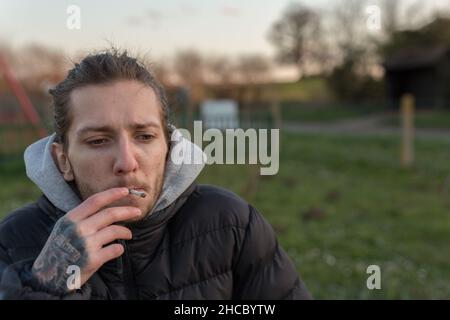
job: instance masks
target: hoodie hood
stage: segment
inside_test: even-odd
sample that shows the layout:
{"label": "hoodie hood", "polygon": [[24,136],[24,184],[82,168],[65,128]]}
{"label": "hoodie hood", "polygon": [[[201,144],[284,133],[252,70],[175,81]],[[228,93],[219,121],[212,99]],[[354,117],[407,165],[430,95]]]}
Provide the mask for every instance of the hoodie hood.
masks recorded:
{"label": "hoodie hood", "polygon": [[[181,132],[172,126],[171,142],[165,168],[164,179],[161,193],[150,213],[158,212],[166,208],[174,202],[195,180],[203,169],[206,162],[206,156],[200,148],[196,145],[182,136]],[[62,175],[56,165],[51,154],[51,146],[57,134],[53,134],[34,143],[25,150],[24,157],[27,176],[35,183],[54,206],[63,211],[67,212],[79,205],[82,201],[77,193],[69,183],[65,181]]]}

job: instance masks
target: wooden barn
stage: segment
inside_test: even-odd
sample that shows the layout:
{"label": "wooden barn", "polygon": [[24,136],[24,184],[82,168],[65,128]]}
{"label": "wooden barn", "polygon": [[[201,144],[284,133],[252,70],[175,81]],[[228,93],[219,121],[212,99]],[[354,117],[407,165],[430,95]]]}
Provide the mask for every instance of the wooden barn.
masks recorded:
{"label": "wooden barn", "polygon": [[387,57],[384,63],[387,93],[389,102],[392,108],[397,108],[402,95],[406,93],[410,93],[414,95],[416,100],[416,106],[423,109],[432,108],[450,108],[450,47],[434,47],[432,48],[407,48],[401,49]]}

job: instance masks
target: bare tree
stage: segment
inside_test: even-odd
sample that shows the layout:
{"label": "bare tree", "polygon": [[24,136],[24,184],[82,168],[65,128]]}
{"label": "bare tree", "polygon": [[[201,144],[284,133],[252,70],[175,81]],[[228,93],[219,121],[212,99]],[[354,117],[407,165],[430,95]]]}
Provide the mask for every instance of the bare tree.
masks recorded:
{"label": "bare tree", "polygon": [[174,69],[182,81],[187,93],[186,105],[187,127],[192,129],[192,121],[194,118],[194,112],[199,104],[203,99],[205,95],[204,80],[204,60],[200,53],[193,50],[184,50],[177,53],[174,59]]}
{"label": "bare tree", "polygon": [[63,54],[59,51],[55,49],[48,48],[41,45],[35,44],[30,44],[21,50],[19,57],[21,64],[22,65],[17,67],[24,67],[23,73],[25,70],[27,75],[37,76],[62,70],[65,68],[65,64],[66,62]]}
{"label": "bare tree", "polygon": [[22,79],[25,86],[37,92],[46,93],[49,87],[59,81],[63,78],[69,64],[69,62],[60,50],[55,49],[36,44],[31,44],[17,51],[14,58],[10,62],[11,66],[18,77]]}
{"label": "bare tree", "polygon": [[167,64],[161,60],[158,61],[153,63],[152,63],[148,66],[150,70],[152,70],[156,78],[164,85],[168,85],[170,81],[169,78],[170,72],[169,68]]}
{"label": "bare tree", "polygon": [[210,73],[221,83],[225,85],[229,85],[232,81],[233,75],[233,71],[234,67],[232,61],[228,57],[224,56],[216,56],[214,57],[210,57],[207,62],[207,67]]}
{"label": "bare tree", "polygon": [[282,15],[281,18],[274,23],[269,31],[268,36],[269,41],[277,48],[277,60],[282,63],[296,64],[300,72],[304,74],[306,70],[306,65],[315,61],[323,49],[321,45],[321,23],[318,13],[298,3],[291,3]]}
{"label": "bare tree", "polygon": [[338,49],[340,51],[342,60],[355,60],[359,58],[366,49],[366,45],[369,39],[368,34],[368,30],[366,26],[366,17],[364,9],[366,4],[366,0],[341,0],[335,3],[333,14],[333,28],[335,31],[335,37]]}
{"label": "bare tree", "polygon": [[269,60],[265,57],[261,55],[257,54],[249,54],[247,55],[243,55],[238,58],[238,62],[236,68],[243,80],[249,83],[253,83],[262,82],[268,80],[270,76],[270,70],[271,68]]}
{"label": "bare tree", "polygon": [[174,65],[175,71],[180,77],[186,85],[191,86],[203,82],[203,74],[204,62],[202,56],[197,52],[193,50],[184,50],[177,53],[174,60]]}
{"label": "bare tree", "polygon": [[389,38],[394,32],[398,30],[399,26],[399,12],[401,5],[401,0],[383,0],[382,5],[382,10],[383,24],[384,32]]}
{"label": "bare tree", "polygon": [[243,81],[243,85],[237,98],[240,100],[245,111],[246,112],[250,111],[252,107],[256,107],[255,104],[259,104],[262,100],[264,91],[263,89],[267,83],[270,83],[271,73],[271,65],[269,59],[262,55],[258,54],[248,54],[238,57],[236,65],[236,70],[238,74]]}

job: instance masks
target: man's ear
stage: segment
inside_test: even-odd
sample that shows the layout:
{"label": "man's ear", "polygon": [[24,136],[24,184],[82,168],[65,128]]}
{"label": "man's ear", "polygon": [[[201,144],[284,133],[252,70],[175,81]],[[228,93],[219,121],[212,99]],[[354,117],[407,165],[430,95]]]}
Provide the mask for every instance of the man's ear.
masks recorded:
{"label": "man's ear", "polygon": [[62,144],[54,142],[53,144],[52,142],[52,155],[53,159],[57,166],[59,170],[62,174],[65,180],[69,182],[74,180],[74,176],[72,168],[67,155],[65,152]]}

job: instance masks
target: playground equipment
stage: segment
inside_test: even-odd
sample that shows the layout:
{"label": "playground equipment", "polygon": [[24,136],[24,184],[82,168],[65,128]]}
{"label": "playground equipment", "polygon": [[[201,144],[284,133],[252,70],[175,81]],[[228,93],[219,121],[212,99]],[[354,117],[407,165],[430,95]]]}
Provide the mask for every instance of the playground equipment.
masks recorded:
{"label": "playground equipment", "polygon": [[0,72],[3,76],[7,84],[10,88],[12,92],[17,99],[19,103],[26,120],[35,128],[40,138],[47,136],[47,132],[45,128],[42,124],[41,120],[38,113],[28,97],[24,89],[18,80],[15,76],[12,70],[5,59],[0,52]]}

